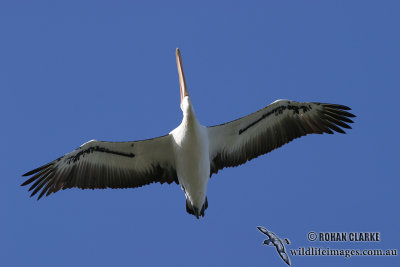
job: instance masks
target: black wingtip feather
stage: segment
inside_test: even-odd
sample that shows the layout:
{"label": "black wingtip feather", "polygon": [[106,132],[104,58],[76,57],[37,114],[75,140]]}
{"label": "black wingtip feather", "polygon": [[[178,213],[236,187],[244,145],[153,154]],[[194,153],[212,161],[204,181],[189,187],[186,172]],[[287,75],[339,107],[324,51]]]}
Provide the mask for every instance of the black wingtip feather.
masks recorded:
{"label": "black wingtip feather", "polygon": [[40,200],[46,192],[46,188],[44,189],[43,189],[37,199],[38,200]]}
{"label": "black wingtip feather", "polygon": [[28,190],[28,192],[31,191],[42,182],[45,178],[46,177],[41,176],[43,177],[41,177],[37,180],[35,182]]}
{"label": "black wingtip feather", "polygon": [[328,127],[333,130],[339,133],[344,134],[345,134],[345,131],[343,130],[339,127],[334,124],[334,123],[326,121],[325,124],[326,122],[327,127]]}
{"label": "black wingtip feather", "polygon": [[354,123],[349,117],[354,118],[352,117],[356,117],[355,115],[349,112],[343,110],[350,110],[352,109],[348,107],[343,105],[333,104],[321,104],[324,108],[323,114],[324,112],[325,125],[327,126],[331,129],[339,133],[343,134],[347,133],[342,129],[339,127],[342,127],[347,129],[351,129],[353,128],[344,122],[350,123]]}
{"label": "black wingtip feather", "polygon": [[326,107],[327,110],[335,113],[338,115],[349,117],[356,117],[355,115],[346,111],[338,109],[334,109],[330,107]]}
{"label": "black wingtip feather", "polygon": [[50,165],[54,163],[49,163],[47,164],[46,164],[42,166],[28,172],[22,175],[23,176],[29,176],[38,172],[46,168]]}
{"label": "black wingtip feather", "polygon": [[35,180],[36,180],[37,176],[35,174],[35,176],[27,180],[20,185],[21,186],[25,186],[31,183]]}
{"label": "black wingtip feather", "polygon": [[333,109],[346,110],[351,110],[351,108],[347,106],[338,104],[323,103],[319,103],[315,102],[316,104],[320,104],[325,107],[328,107]]}

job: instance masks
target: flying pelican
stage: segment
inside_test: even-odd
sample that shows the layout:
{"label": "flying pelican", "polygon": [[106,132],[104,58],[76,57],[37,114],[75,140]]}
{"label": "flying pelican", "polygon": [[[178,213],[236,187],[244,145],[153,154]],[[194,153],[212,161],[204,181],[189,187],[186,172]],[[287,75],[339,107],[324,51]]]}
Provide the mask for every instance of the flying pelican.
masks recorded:
{"label": "flying pelican", "polygon": [[23,176],[32,176],[21,185],[23,186],[33,183],[29,190],[33,190],[31,197],[40,191],[38,198],[58,191],[75,187],[83,189],[126,188],[135,188],[155,182],[170,184],[174,182],[180,185],[185,194],[186,200],[186,211],[198,218],[203,217],[208,204],[206,193],[208,181],[211,175],[226,167],[238,166],[252,159],[269,152],[299,137],[309,134],[333,133],[332,130],[341,133],[345,133],[340,127],[351,129],[347,123],[354,122],[348,117],[356,117],[345,110],[352,110],[343,105],[309,102],[298,102],[287,100],[278,100],[267,106],[249,115],[227,123],[210,127],[202,126],[197,119],[189,95],[185,79],[180,51],[176,48],[176,56],[179,78],[181,102],[180,106],[183,113],[183,119],[180,125],[168,134],[157,138],[137,141],[123,142],[108,142],[93,140],[85,143],[75,150],[51,162],[24,174]]}

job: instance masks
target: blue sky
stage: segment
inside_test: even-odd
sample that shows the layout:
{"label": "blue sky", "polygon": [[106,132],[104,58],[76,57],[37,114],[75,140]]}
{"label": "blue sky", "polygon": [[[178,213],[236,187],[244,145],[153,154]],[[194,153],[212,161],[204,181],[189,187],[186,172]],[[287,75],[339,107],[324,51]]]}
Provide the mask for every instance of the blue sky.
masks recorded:
{"label": "blue sky", "polygon": [[[398,159],[400,46],[398,1],[231,1],[191,3],[184,2],[78,1],[61,4],[54,1],[1,1],[0,12],[1,164],[0,197],[0,266],[286,266],[273,248],[262,246],[263,236],[256,228],[259,224],[292,241],[287,249],[312,246],[351,249],[399,249],[399,229]],[[29,197],[27,189],[19,186],[23,182],[22,174],[71,151],[90,139],[121,141],[144,139],[163,135],[176,127],[181,120],[178,78],[175,59],[175,47],[181,48],[189,91],[199,120],[205,125],[215,125],[246,115],[278,99],[337,103],[350,106],[357,117],[352,129],[345,136],[341,134],[304,137],[238,168],[225,169],[212,177],[208,187],[209,206],[204,219],[198,220],[186,213],[184,194],[178,186],[154,184],[140,189],[85,191],[74,189],[63,191],[39,201]],[[399,266],[399,257],[291,257],[293,266],[378,266]],[[306,241],[308,231],[325,232],[381,232],[381,243],[327,243]]]}

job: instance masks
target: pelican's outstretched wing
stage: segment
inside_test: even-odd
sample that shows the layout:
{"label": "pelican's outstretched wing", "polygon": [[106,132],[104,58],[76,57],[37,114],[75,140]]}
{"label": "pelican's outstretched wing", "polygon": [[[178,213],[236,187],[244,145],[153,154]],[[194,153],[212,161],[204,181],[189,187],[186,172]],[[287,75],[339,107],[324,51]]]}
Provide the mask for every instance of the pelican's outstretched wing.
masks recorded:
{"label": "pelican's outstretched wing", "polygon": [[226,167],[231,167],[240,165],[252,159],[269,152],[291,141],[296,138],[309,134],[315,133],[319,134],[326,133],[333,134],[332,130],[341,133],[345,133],[340,127],[351,129],[347,123],[354,122],[348,117],[356,117],[345,110],[352,110],[347,106],[332,104],[308,102],[298,102],[286,100],[279,100],[252,114],[230,122],[216,126],[208,127],[210,157],[211,165],[211,175]]}
{"label": "pelican's outstretched wing", "polygon": [[26,173],[22,176],[32,176],[21,185],[23,186],[34,182],[28,191],[33,190],[31,197],[41,190],[38,200],[45,194],[47,196],[60,190],[75,187],[83,189],[108,188],[129,188],[138,187],[155,182],[166,183],[178,182],[173,155],[172,146],[170,139],[170,134],[157,138],[139,141],[127,142],[106,142],[93,140],[84,144],[77,149],[45,165]]}

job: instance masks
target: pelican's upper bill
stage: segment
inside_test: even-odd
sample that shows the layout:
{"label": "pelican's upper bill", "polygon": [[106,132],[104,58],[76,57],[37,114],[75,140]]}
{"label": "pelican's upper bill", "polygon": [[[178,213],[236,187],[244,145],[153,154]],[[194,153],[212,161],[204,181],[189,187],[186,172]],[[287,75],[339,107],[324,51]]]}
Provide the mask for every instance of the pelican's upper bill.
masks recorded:
{"label": "pelican's upper bill", "polygon": [[188,92],[186,84],[186,82],[183,69],[183,64],[181,54],[179,49],[177,47],[176,52],[176,58],[178,71],[179,77],[180,90],[181,100],[181,104],[184,97],[189,95]]}

